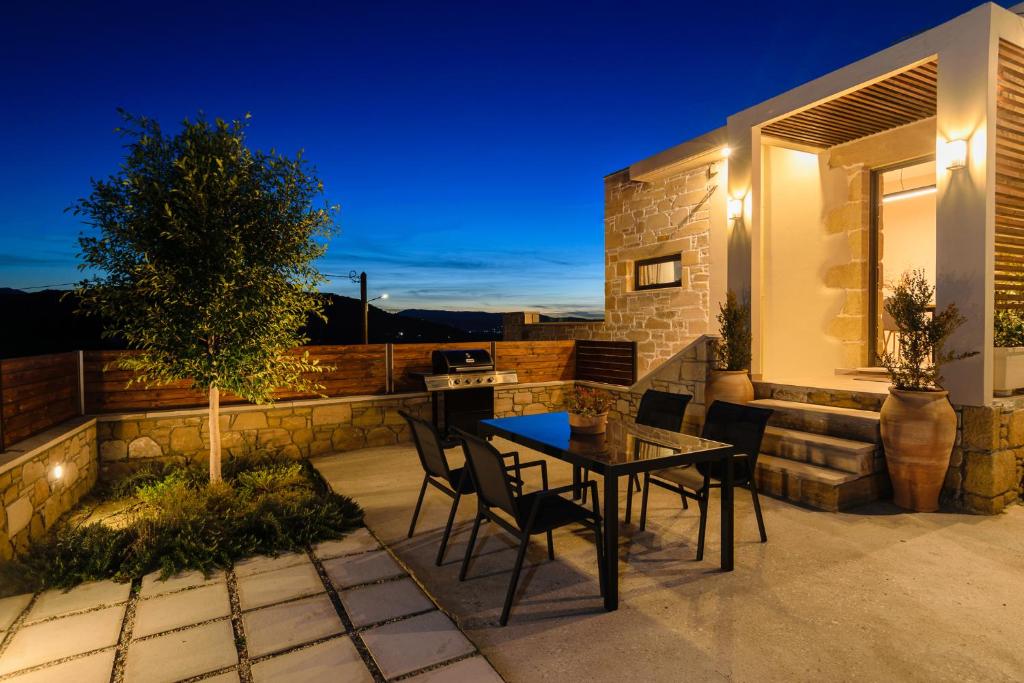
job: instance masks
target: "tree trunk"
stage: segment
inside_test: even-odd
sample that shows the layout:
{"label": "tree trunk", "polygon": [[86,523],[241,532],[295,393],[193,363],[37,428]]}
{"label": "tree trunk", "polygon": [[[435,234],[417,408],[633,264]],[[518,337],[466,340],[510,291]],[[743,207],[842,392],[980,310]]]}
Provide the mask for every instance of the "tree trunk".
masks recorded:
{"label": "tree trunk", "polygon": [[219,388],[213,385],[209,389],[209,428],[210,450],[210,482],[217,482],[222,480],[221,465],[221,439],[219,417]]}

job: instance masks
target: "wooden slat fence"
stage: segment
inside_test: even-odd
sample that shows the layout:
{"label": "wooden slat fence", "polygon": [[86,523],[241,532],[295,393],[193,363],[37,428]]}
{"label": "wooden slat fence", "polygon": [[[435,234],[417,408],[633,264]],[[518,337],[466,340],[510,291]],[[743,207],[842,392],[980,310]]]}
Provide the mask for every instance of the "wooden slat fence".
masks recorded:
{"label": "wooden slat fence", "polygon": [[576,342],[576,364],[575,375],[576,379],[626,386],[636,383],[636,342],[591,341],[581,340]]}
{"label": "wooden slat fence", "polygon": [[30,357],[0,360],[0,452],[15,443],[80,414],[78,351]]}
{"label": "wooden slat fence", "polygon": [[496,365],[498,370],[517,370],[519,383],[543,382],[575,379],[576,341],[565,341],[505,341],[495,342]]}
{"label": "wooden slat fence", "polygon": [[994,302],[996,309],[1019,309],[1024,307],[1024,49],[1001,39],[999,47],[996,111],[995,159],[996,169],[995,204]]}

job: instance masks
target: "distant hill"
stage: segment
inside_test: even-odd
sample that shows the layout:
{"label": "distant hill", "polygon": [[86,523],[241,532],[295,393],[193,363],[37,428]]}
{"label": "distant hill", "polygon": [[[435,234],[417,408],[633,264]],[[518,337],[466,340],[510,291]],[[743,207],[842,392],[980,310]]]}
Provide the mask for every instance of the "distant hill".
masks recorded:
{"label": "distant hill", "polygon": [[[495,340],[501,338],[503,327],[503,313],[499,313],[476,311],[455,311],[424,309],[405,309],[399,315],[442,324],[456,328],[473,335],[494,335]],[[594,322],[594,318],[589,318],[573,316],[557,317],[541,315],[540,322]]]}
{"label": "distant hill", "polygon": [[[16,357],[75,350],[118,349],[125,347],[123,340],[102,338],[100,321],[75,314],[77,300],[73,293],[56,290],[30,292],[0,287],[0,311],[3,315],[3,331],[0,335],[0,357]],[[500,314],[495,314],[499,319],[497,330],[474,332],[441,322],[387,312],[371,305],[369,313],[370,343],[470,341],[487,341],[501,338]],[[331,294],[327,294],[331,301],[326,310],[327,322],[311,320],[307,331],[311,344],[356,344],[361,342],[361,304],[357,299]]]}

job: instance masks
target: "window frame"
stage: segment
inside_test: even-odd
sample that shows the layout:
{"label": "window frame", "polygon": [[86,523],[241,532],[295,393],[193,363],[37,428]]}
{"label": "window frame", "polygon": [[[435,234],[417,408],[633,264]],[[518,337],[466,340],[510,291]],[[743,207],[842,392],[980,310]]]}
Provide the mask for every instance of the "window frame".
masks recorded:
{"label": "window frame", "polygon": [[[645,291],[659,289],[673,288],[682,286],[682,275],[681,252],[664,256],[644,259],[638,259],[634,261],[633,276],[633,291]],[[657,265],[672,262],[679,262],[679,279],[669,282],[644,285],[639,285],[640,279],[639,275],[641,267]]]}

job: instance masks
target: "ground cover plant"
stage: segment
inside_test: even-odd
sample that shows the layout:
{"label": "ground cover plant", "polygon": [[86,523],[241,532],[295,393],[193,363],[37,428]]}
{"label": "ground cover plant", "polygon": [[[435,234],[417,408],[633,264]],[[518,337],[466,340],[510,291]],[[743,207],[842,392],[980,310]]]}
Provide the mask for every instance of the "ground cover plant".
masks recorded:
{"label": "ground cover plant", "polygon": [[248,556],[301,549],[322,540],[337,538],[362,525],[362,510],[351,499],[332,493],[309,463],[267,453],[239,458],[227,458],[223,464],[224,481],[210,482],[207,468],[195,463],[181,462],[151,465],[118,482],[100,488],[83,506],[83,510],[116,503],[118,514],[103,523],[90,514],[71,514],[56,524],[47,536],[33,543],[19,558],[0,566],[0,595],[57,587],[66,588],[84,581],[102,579],[130,580],[158,569],[165,576],[191,569],[209,572]]}

